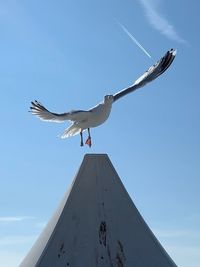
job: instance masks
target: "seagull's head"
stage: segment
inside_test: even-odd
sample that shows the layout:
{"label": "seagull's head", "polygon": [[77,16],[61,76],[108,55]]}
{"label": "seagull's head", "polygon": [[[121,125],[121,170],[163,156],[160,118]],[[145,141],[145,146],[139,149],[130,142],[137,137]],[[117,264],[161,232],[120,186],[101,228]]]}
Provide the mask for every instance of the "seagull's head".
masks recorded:
{"label": "seagull's head", "polygon": [[105,95],[104,98],[104,103],[107,104],[112,104],[114,100],[114,96],[112,95]]}

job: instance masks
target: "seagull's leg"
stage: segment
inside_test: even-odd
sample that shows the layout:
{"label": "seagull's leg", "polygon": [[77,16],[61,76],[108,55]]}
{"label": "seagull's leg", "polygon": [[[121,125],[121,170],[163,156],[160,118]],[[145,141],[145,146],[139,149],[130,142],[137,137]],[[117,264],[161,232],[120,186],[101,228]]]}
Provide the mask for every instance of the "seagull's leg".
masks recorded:
{"label": "seagull's leg", "polygon": [[81,146],[85,145],[83,143],[83,135],[82,131],[80,131],[81,141],[80,146]]}
{"label": "seagull's leg", "polygon": [[92,146],[91,137],[90,132],[90,128],[88,128],[88,137],[85,143],[86,144],[90,147]]}

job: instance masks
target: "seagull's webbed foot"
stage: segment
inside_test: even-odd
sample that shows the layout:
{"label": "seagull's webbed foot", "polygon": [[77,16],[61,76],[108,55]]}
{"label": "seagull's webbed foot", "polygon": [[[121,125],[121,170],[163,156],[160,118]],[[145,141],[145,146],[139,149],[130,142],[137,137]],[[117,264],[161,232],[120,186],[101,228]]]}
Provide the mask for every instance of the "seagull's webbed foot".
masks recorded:
{"label": "seagull's webbed foot", "polygon": [[86,144],[90,147],[92,146],[91,137],[88,137],[85,143]]}
{"label": "seagull's webbed foot", "polygon": [[85,143],[86,144],[90,147],[92,146],[91,137],[90,133],[90,129],[88,127],[88,137]]}
{"label": "seagull's webbed foot", "polygon": [[81,130],[80,134],[81,138],[80,146],[82,147],[84,145],[83,140],[83,134]]}

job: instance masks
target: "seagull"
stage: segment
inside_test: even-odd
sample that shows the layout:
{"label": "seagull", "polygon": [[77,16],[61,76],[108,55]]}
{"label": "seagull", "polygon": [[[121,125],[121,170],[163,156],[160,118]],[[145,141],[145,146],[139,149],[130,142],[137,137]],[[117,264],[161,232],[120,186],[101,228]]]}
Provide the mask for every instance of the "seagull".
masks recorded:
{"label": "seagull", "polygon": [[112,108],[112,104],[118,100],[122,97],[144,86],[155,79],[166,71],[172,63],[176,55],[176,49],[172,49],[167,51],[164,56],[153,65],[142,75],[130,86],[120,91],[113,95],[105,95],[103,101],[92,108],[88,110],[73,110],[68,112],[62,113],[55,113],[51,112],[47,109],[41,103],[36,100],[31,103],[30,112],[41,120],[46,121],[61,123],[67,121],[72,121],[71,125],[67,128],[61,136],[61,138],[65,138],[80,134],[80,146],[84,146],[83,137],[83,131],[88,130],[88,137],[85,143],[91,148],[92,143],[91,139],[90,128],[96,127],[104,123],[108,118],[110,114]]}

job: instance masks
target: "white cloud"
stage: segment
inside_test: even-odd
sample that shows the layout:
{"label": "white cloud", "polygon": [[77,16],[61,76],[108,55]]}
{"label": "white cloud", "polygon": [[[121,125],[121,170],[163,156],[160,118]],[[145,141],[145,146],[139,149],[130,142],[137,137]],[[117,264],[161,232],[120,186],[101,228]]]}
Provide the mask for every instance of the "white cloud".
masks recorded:
{"label": "white cloud", "polygon": [[38,222],[37,224],[36,222],[36,227],[42,229],[47,225],[47,222]]}
{"label": "white cloud", "polygon": [[161,238],[181,238],[200,239],[200,231],[188,230],[158,230],[158,229],[154,231],[157,236]]}
{"label": "white cloud", "polygon": [[165,245],[166,250],[175,262],[178,265],[176,266],[186,267],[190,266],[191,267],[199,267],[200,257],[200,252],[199,254],[200,248],[200,246],[180,245],[182,244],[176,245],[174,245],[167,243]]}
{"label": "white cloud", "polygon": [[36,241],[37,237],[36,235],[8,235],[10,236],[6,236],[0,237],[0,266],[9,267],[14,267],[19,266],[23,259],[34,243]]}
{"label": "white cloud", "polygon": [[178,266],[186,267],[190,266],[191,267],[199,267],[200,257],[200,231],[192,229],[170,229],[166,230],[160,229],[154,229],[155,236],[159,239],[161,243],[172,258]]}
{"label": "white cloud", "polygon": [[22,252],[10,251],[1,250],[0,253],[0,258],[1,266],[8,267],[14,267],[19,266],[19,265],[22,260],[24,256],[24,254]]}
{"label": "white cloud", "polygon": [[6,222],[4,223],[19,222],[26,220],[33,219],[34,219],[34,217],[26,216],[2,216],[4,217],[0,217],[0,224],[2,221],[2,223]]}
{"label": "white cloud", "polygon": [[5,248],[6,246],[10,246],[8,247],[15,245],[13,246],[20,245],[31,244],[36,240],[37,236],[33,235],[27,235],[29,236],[23,235],[19,236],[8,236],[0,237],[0,248],[1,246]]}
{"label": "white cloud", "polygon": [[151,25],[162,34],[166,36],[168,38],[177,42],[187,44],[187,43],[177,32],[173,25],[160,13],[159,8],[163,1],[161,0],[139,0],[143,7],[145,11],[147,17]]}

